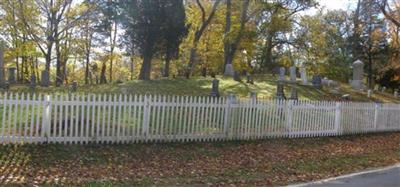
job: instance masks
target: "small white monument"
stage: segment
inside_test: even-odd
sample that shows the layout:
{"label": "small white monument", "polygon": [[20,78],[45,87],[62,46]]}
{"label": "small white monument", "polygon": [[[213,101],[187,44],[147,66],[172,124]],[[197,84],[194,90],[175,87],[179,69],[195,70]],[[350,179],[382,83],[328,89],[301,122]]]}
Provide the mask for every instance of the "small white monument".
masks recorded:
{"label": "small white monument", "polygon": [[360,90],[365,88],[364,83],[363,85],[364,71],[364,63],[362,61],[358,60],[356,60],[353,64],[353,78],[351,82],[351,85],[353,89]]}
{"label": "small white monument", "polygon": [[232,64],[226,64],[225,69],[224,75],[227,76],[233,77],[234,75],[234,69]]}
{"label": "small white monument", "polygon": [[301,84],[303,85],[307,85],[308,83],[308,81],[306,69],[305,67],[301,67],[300,69],[301,81],[302,81]]}
{"label": "small white monument", "polygon": [[285,76],[286,71],[285,67],[281,67],[279,70],[279,81],[286,81],[286,77]]}
{"label": "small white monument", "polygon": [[296,83],[296,77],[297,79],[296,74],[296,66],[292,66],[289,68],[290,76],[290,82],[292,83]]}

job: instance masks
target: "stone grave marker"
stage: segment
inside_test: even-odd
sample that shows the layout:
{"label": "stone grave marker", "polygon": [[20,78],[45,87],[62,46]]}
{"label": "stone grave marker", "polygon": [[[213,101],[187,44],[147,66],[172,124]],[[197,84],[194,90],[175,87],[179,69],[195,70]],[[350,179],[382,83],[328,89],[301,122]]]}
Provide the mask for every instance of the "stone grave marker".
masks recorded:
{"label": "stone grave marker", "polygon": [[284,83],[280,81],[279,81],[277,85],[277,89],[276,98],[280,100],[285,100],[286,98],[284,91]]}
{"label": "stone grave marker", "polygon": [[296,77],[297,79],[296,74],[296,70],[297,70],[296,66],[292,66],[289,68],[290,76],[290,82],[292,83],[296,83]]}
{"label": "stone grave marker", "polygon": [[318,89],[322,89],[322,79],[320,75],[314,75],[312,79],[312,83],[314,87]]}
{"label": "stone grave marker", "polygon": [[15,67],[11,67],[9,68],[8,69],[8,80],[9,84],[16,84],[16,69]]}
{"label": "stone grave marker", "polygon": [[210,95],[213,97],[218,97],[220,96],[219,89],[219,80],[217,79],[213,79],[212,84],[212,89]]}
{"label": "stone grave marker", "polygon": [[36,87],[36,76],[33,74],[32,76],[31,74],[29,86],[31,89],[35,89]]}
{"label": "stone grave marker", "polygon": [[365,88],[364,83],[363,85],[364,73],[364,63],[362,61],[358,60],[356,60],[353,64],[353,78],[351,82],[351,85],[353,89],[355,89],[360,90]]}
{"label": "stone grave marker", "polygon": [[298,100],[298,98],[297,89],[294,87],[291,88],[290,98],[288,99],[293,100]]}
{"label": "stone grave marker", "polygon": [[286,77],[285,76],[286,71],[285,67],[281,67],[279,70],[279,81],[286,81]]}
{"label": "stone grave marker", "polygon": [[74,80],[71,85],[71,88],[72,92],[76,92],[78,87],[78,82],[75,80]]}
{"label": "stone grave marker", "polygon": [[41,72],[41,86],[46,87],[48,87],[50,84],[50,76],[48,71],[44,70]]}
{"label": "stone grave marker", "polygon": [[300,70],[301,82],[302,80],[301,84],[304,85],[308,85],[308,81],[306,69],[305,67],[302,67]]}

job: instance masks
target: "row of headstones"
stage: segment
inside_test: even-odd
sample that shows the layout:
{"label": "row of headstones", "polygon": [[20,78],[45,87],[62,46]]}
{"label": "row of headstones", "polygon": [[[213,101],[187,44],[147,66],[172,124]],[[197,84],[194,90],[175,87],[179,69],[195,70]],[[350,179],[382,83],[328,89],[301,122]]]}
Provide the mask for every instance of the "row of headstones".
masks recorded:
{"label": "row of headstones", "polygon": [[[369,89],[368,91],[367,89],[367,97],[369,97],[369,98],[373,96],[371,95],[375,92],[378,92],[385,93],[386,89],[386,87],[385,86],[381,87],[379,85],[375,85],[374,90]],[[396,98],[400,97],[400,95],[399,90],[400,92],[400,86],[399,88],[394,90],[393,95]]]}
{"label": "row of headstones", "polygon": [[[278,82],[282,82],[297,83],[297,67],[295,66],[291,66],[289,69],[289,81],[287,81],[286,76],[286,69],[285,67],[281,67],[279,70],[279,77]],[[324,79],[319,75],[314,75],[312,78],[312,84],[315,88],[320,89],[322,88],[322,85],[328,85],[328,86],[336,84],[335,83],[335,82],[331,80],[324,78]],[[309,84],[307,75],[306,68],[305,67],[301,67],[300,70],[301,84],[303,85],[307,85]]]}
{"label": "row of headstones", "polygon": [[[287,99],[284,92],[284,83],[280,81],[277,85],[277,89],[276,98],[280,100],[285,100]],[[219,80],[217,79],[213,79],[212,83],[212,87],[211,91],[210,96],[214,97],[218,97],[220,96],[219,87]],[[295,87],[291,87],[291,91],[290,95],[289,100],[298,100],[298,96],[297,91]],[[251,98],[256,97],[256,93],[252,92],[250,94]]]}
{"label": "row of headstones", "polygon": [[[10,85],[16,84],[17,83],[16,76],[16,68],[12,67],[10,68],[8,68],[8,80],[1,84],[4,89],[9,89]],[[41,86],[46,87],[48,87],[50,84],[48,71],[44,70],[43,69],[41,76],[41,81],[42,79]],[[31,89],[35,89],[37,85],[36,80],[37,79],[35,75],[31,75],[30,80],[29,86]],[[71,85],[71,90],[73,91],[77,91],[78,85],[77,81],[73,81]]]}

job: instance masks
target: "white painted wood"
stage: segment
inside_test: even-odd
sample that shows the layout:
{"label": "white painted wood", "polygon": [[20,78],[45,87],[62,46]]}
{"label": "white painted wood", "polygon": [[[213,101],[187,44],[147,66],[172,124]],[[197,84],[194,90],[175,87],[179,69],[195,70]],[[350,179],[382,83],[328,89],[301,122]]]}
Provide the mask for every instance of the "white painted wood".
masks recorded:
{"label": "white painted wood", "polygon": [[183,142],[194,141],[217,141],[225,139],[236,140],[261,139],[267,137],[287,137],[292,138],[316,136],[336,136],[344,134],[355,134],[385,131],[394,131],[400,129],[400,104],[379,104],[350,102],[261,100],[255,102],[245,99],[239,99],[237,104],[228,98],[199,97],[187,96],[158,96],[103,95],[75,96],[39,95],[5,93],[0,101],[3,109],[1,114],[0,143],[15,142],[23,141],[29,143],[51,143],[55,142],[72,143],[86,143],[90,142],[103,143],[112,142],[123,143],[143,141],[148,142],[179,141]]}

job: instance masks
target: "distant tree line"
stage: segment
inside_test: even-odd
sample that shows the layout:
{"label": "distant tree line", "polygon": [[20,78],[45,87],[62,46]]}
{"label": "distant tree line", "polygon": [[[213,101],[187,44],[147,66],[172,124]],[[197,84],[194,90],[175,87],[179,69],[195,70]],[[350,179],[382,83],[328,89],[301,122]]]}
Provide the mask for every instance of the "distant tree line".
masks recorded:
{"label": "distant tree line", "polygon": [[[6,67],[16,67],[18,83],[28,83],[32,74],[39,79],[41,71],[48,71],[57,87],[75,80],[88,84],[103,84],[123,80],[139,79],[144,80],[161,77],[189,77],[198,75],[221,74],[230,75],[226,67],[232,67],[236,74],[253,73],[268,73],[276,71],[278,66],[305,66],[311,74],[320,74],[329,78],[347,82],[351,75],[351,63],[358,59],[364,61],[368,85],[372,88],[376,83],[394,88],[400,85],[400,28],[400,4],[394,0],[358,0],[354,9],[344,10],[330,10],[320,7],[317,0],[278,0],[266,1],[244,0],[240,1],[228,0],[4,0],[0,1],[0,35],[6,49]],[[306,13],[311,9],[317,10],[315,14]]]}

